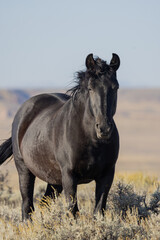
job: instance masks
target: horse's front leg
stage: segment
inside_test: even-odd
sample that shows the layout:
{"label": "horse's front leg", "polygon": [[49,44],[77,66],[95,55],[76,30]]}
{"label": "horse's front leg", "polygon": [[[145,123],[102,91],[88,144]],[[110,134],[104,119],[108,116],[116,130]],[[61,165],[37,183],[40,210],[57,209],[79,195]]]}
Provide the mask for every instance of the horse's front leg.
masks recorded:
{"label": "horse's front leg", "polygon": [[109,191],[111,187],[113,181],[115,169],[115,167],[114,167],[110,170],[109,170],[107,174],[103,177],[96,180],[96,184],[95,199],[96,200],[94,214],[98,213],[99,212],[103,215],[104,215],[104,211],[106,208],[106,203]]}
{"label": "horse's front leg", "polygon": [[78,210],[77,199],[77,182],[76,178],[72,172],[72,171],[67,169],[67,170],[62,171],[62,183],[65,196],[66,200],[68,204],[68,208],[75,217],[77,211],[80,211]]}

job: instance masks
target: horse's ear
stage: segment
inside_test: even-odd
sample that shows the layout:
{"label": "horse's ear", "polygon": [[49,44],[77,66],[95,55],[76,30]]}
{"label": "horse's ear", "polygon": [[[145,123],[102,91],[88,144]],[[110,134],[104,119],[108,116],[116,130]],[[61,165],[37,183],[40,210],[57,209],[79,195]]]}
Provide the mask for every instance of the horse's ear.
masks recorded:
{"label": "horse's ear", "polygon": [[110,62],[110,67],[115,71],[117,71],[120,65],[120,59],[118,55],[114,53],[112,54],[112,58]]}
{"label": "horse's ear", "polygon": [[93,59],[93,54],[92,53],[90,54],[86,57],[86,65],[87,69],[92,69],[90,70],[94,69],[96,63],[95,62],[94,57]]}

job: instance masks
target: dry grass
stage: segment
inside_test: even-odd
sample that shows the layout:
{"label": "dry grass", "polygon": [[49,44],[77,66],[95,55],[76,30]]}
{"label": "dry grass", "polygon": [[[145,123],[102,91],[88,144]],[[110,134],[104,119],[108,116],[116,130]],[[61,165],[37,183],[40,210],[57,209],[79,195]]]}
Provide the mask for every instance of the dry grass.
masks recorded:
{"label": "dry grass", "polygon": [[[127,174],[117,174],[108,198],[107,207],[104,218],[98,215],[93,217],[94,197],[94,183],[83,185],[78,187],[78,201],[80,212],[75,220],[69,212],[68,212],[63,194],[54,202],[49,199],[46,200],[47,204],[41,207],[38,199],[36,202],[36,210],[32,215],[32,222],[22,223],[21,220],[21,212],[20,208],[21,202],[19,196],[15,197],[11,189],[9,190],[7,183],[7,176],[1,173],[0,182],[1,191],[0,202],[0,239],[8,240],[9,239],[27,240],[42,239],[48,240],[53,239],[57,240],[61,239],[65,240],[66,239],[87,239],[139,239],[160,239],[160,231],[159,227],[160,223],[160,195],[159,182],[156,176],[149,175],[145,175],[141,173]],[[36,194],[36,198],[40,199],[42,195],[42,187],[39,187]]]}

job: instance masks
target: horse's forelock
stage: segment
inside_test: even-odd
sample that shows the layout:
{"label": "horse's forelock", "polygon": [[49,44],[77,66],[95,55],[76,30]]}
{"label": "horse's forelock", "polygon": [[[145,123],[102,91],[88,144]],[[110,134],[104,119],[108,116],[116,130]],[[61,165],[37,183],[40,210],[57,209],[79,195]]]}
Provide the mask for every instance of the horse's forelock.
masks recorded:
{"label": "horse's forelock", "polygon": [[91,70],[81,71],[76,72],[75,76],[75,80],[73,81],[77,84],[66,92],[71,95],[71,97],[75,98],[76,94],[87,87],[88,81],[90,77],[95,78],[100,74],[104,74],[108,72],[109,70],[109,66],[106,61],[103,60],[98,57],[96,57],[95,60],[96,64],[96,68]]}

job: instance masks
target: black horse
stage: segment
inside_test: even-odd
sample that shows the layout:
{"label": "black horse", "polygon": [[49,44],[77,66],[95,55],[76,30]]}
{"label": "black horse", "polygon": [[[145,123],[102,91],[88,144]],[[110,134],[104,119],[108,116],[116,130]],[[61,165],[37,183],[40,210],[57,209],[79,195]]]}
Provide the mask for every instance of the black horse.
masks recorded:
{"label": "black horse", "polygon": [[76,80],[77,84],[71,91],[70,95],[61,93],[51,94],[42,94],[32,97],[21,106],[14,119],[12,126],[12,137],[5,141],[0,147],[0,165],[13,154],[17,170],[18,169],[20,189],[22,197],[22,220],[30,218],[31,211],[34,210],[33,201],[33,196],[35,177],[38,177],[48,183],[45,196],[53,196],[53,187],[58,195],[63,190],[71,212],[75,215],[78,210],[76,194],[77,190],[77,184],[86,183],[95,180],[96,184],[95,197],[96,201],[95,208],[95,213],[100,212],[103,214],[106,204],[107,197],[113,180],[115,169],[115,164],[118,156],[119,148],[119,135],[113,117],[116,111],[118,83],[116,76],[116,72],[120,64],[120,58],[114,53],[110,65],[99,58],[93,58],[93,54],[89,54],[86,59],[86,71],[78,72]]}

